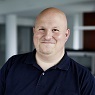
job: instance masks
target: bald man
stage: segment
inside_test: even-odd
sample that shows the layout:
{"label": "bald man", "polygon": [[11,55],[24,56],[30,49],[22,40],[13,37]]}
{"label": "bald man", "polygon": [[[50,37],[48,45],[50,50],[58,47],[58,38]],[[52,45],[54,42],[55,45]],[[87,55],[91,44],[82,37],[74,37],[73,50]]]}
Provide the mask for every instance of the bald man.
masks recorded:
{"label": "bald man", "polygon": [[33,29],[34,34],[33,38],[35,49],[31,52],[29,53],[12,56],[4,65],[1,69],[0,72],[0,95],[95,95],[95,80],[93,76],[90,72],[90,71],[73,60],[69,57],[68,56],[65,50],[65,44],[68,39],[70,34],[70,30],[67,27],[67,20],[65,15],[61,10],[54,8],[48,8],[44,10],[37,16],[35,23],[35,25]]}
{"label": "bald man", "polygon": [[36,54],[37,65],[38,63],[44,71],[45,71],[51,67],[55,65],[61,60],[64,55],[65,43],[67,40],[69,36],[70,32],[69,28],[68,30],[67,27],[67,22],[65,14],[61,11],[57,9],[53,8],[50,8],[46,9],[39,14],[36,20],[35,24],[35,28],[33,29],[34,33],[34,44],[37,51]]}

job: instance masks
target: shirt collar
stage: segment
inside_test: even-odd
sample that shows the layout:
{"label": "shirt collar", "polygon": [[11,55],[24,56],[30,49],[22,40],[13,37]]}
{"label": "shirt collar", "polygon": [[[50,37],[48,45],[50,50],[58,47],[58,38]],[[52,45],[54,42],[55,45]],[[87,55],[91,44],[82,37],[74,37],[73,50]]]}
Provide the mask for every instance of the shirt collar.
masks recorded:
{"label": "shirt collar", "polygon": [[[52,69],[58,69],[56,68],[63,70],[68,70],[70,65],[70,58],[68,56],[66,50],[65,53],[63,57],[58,64],[52,67]],[[29,53],[25,61],[26,64],[34,64],[34,66],[36,62],[37,64],[35,56],[36,52],[35,48],[34,51]],[[32,60],[32,61],[31,62],[31,60]]]}
{"label": "shirt collar", "polygon": [[25,61],[26,64],[32,64],[36,63],[36,57],[35,59],[36,50],[34,48],[33,52],[30,52],[27,57]]}
{"label": "shirt collar", "polygon": [[65,53],[63,57],[57,65],[55,65],[55,68],[58,68],[62,70],[68,70],[70,66],[70,58],[68,56],[66,50]]}

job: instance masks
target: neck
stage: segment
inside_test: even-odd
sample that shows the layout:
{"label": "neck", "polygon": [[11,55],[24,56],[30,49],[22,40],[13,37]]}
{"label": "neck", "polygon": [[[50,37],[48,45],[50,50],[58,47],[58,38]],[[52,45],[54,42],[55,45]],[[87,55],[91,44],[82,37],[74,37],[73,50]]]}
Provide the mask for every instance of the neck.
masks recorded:
{"label": "neck", "polygon": [[[40,54],[37,52],[36,53],[36,57],[37,63],[44,71],[57,64],[58,62],[59,64],[59,62],[62,58],[64,55],[64,50],[62,53],[62,51],[59,53],[54,55],[50,55]],[[55,55],[56,55],[56,56],[55,57]]]}

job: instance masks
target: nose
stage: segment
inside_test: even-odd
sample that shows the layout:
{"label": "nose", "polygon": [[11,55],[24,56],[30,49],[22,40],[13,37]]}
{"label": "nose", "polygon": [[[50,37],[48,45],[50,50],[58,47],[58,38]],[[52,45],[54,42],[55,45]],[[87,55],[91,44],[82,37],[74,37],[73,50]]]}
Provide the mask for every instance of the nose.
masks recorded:
{"label": "nose", "polygon": [[48,31],[46,31],[44,36],[45,40],[50,40],[52,37],[52,33],[49,29]]}

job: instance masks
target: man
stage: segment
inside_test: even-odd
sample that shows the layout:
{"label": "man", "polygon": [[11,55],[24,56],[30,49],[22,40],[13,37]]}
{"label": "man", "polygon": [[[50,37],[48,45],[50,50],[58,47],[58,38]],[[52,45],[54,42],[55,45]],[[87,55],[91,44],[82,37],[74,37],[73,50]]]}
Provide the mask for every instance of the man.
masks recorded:
{"label": "man", "polygon": [[67,28],[67,20],[65,15],[61,10],[54,8],[48,8],[44,10],[37,16],[35,23],[35,27],[33,28],[34,36],[33,38],[35,47],[36,49],[32,52],[24,54],[16,55],[10,58],[2,68],[0,72],[0,95],[95,95],[95,82],[94,78],[91,73],[87,69],[76,62],[70,58],[68,56],[65,50],[65,44],[70,34],[70,30],[68,29]]}

